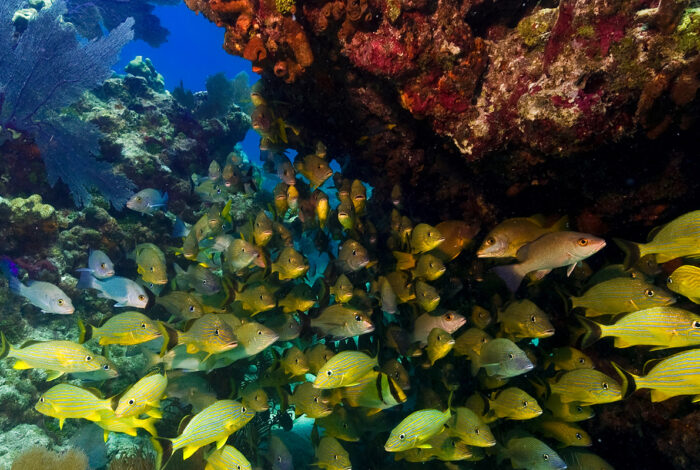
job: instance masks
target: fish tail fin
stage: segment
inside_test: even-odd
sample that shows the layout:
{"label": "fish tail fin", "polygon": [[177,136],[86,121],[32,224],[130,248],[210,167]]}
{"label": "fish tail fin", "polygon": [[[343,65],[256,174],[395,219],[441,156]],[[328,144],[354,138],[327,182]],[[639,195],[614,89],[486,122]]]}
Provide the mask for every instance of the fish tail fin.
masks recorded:
{"label": "fish tail fin", "polygon": [[601,325],[589,319],[579,315],[575,315],[580,324],[584,327],[585,331],[581,341],[581,345],[582,349],[586,349],[589,347],[601,338],[603,333],[602,330]]}
{"label": "fish tail fin", "polygon": [[141,346],[139,349],[144,356],[146,360],[146,369],[150,369],[159,365],[162,364],[162,357],[158,354],[153,352],[149,349],[147,347]]}
{"label": "fish tail fin", "polygon": [[641,244],[617,238],[613,238],[614,242],[619,246],[621,250],[625,253],[624,268],[628,269],[634,265],[638,262],[642,255],[641,251]]}
{"label": "fish tail fin", "polygon": [[8,278],[8,281],[9,287],[12,292],[16,294],[21,295],[22,288],[24,287],[23,285],[20,281],[16,276],[10,275],[12,276]]}
{"label": "fish tail fin", "polygon": [[173,447],[172,443],[169,439],[156,437],[152,437],[151,441],[156,452],[155,470],[160,470],[166,466],[173,453]]}
{"label": "fish tail fin", "polygon": [[519,268],[520,264],[512,264],[510,265],[497,266],[490,269],[490,271],[500,277],[505,283],[511,292],[516,292],[520,285],[526,273],[522,273]]}
{"label": "fish tail fin", "polygon": [[176,277],[179,276],[183,275],[187,272],[181,268],[177,263],[173,263],[173,265],[176,275]]}
{"label": "fish tail fin", "polygon": [[93,337],[93,329],[92,325],[84,323],[81,319],[78,319],[79,337],[79,343],[82,344],[89,340]]}
{"label": "fish tail fin", "polygon": [[17,279],[17,273],[18,275],[17,266],[7,257],[2,257],[0,260],[0,271],[4,276],[9,281],[11,290],[15,291],[12,286],[14,279]]}
{"label": "fish tail fin", "polygon": [[160,353],[161,358],[167,352],[174,348],[179,342],[179,335],[178,331],[162,322],[159,322],[159,326],[163,337],[163,344]]}
{"label": "fish tail fin", "polygon": [[162,194],[161,199],[161,204],[165,206],[167,203],[169,199],[169,196],[167,191],[166,191]]}
{"label": "fish tail fin", "polygon": [[157,437],[157,431],[155,428],[155,422],[159,419],[154,417],[150,417],[145,419],[139,421],[139,423],[140,427],[147,431],[152,437]]}
{"label": "fish tail fin", "polygon": [[549,227],[553,232],[556,231],[565,231],[570,229],[570,226],[569,219],[568,215],[566,215],[562,217],[552,225]]}
{"label": "fish tail fin", "polygon": [[636,381],[639,377],[624,370],[618,364],[613,361],[610,362],[612,366],[618,374],[621,380],[622,395],[623,399],[629,397],[637,388]]}
{"label": "fish tail fin", "polygon": [[184,222],[178,217],[176,217],[171,235],[172,238],[184,238],[189,234],[189,230],[186,226]]}
{"label": "fish tail fin", "polygon": [[3,359],[8,356],[9,353],[11,348],[10,344],[8,343],[4,334],[4,333],[0,332],[0,359]]}
{"label": "fish tail fin", "polygon": [[396,260],[396,270],[406,270],[414,268],[416,264],[415,258],[413,254],[397,251],[392,251],[393,254]]}
{"label": "fish tail fin", "polygon": [[80,289],[84,289],[93,288],[95,280],[90,271],[81,271],[80,278],[78,282],[76,287]]}

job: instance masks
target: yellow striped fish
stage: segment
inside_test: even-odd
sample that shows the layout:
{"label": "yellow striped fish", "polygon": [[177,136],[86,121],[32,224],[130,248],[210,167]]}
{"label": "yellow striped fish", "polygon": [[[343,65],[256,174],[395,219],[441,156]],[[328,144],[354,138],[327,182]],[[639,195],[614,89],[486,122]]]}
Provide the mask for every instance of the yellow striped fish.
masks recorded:
{"label": "yellow striped fish", "polygon": [[654,346],[658,349],[692,346],[700,344],[700,315],[681,309],[672,307],[655,307],[627,314],[611,325],[603,325],[583,317],[577,317],[586,330],[582,340],[582,345],[584,349],[603,337],[615,337],[614,343],[615,347],[620,348],[643,345],[648,346]]}
{"label": "yellow striped fish", "polygon": [[151,319],[142,313],[134,311],[128,311],[116,315],[110,318],[100,327],[95,327],[78,320],[78,324],[80,331],[80,337],[79,341],[81,344],[93,338],[98,339],[99,344],[103,346],[112,344],[127,345],[134,345],[143,343],[163,336],[163,328],[159,322]]}
{"label": "yellow striped fish", "polygon": [[115,411],[115,417],[120,418],[132,416],[137,417],[144,413],[155,418],[161,418],[160,405],[160,401],[164,394],[167,387],[168,381],[164,373],[157,371],[153,371],[142,378],[122,394],[118,401]]}
{"label": "yellow striped fish", "polygon": [[183,448],[183,460],[187,459],[200,448],[216,441],[216,449],[221,449],[225,444],[229,436],[247,424],[254,417],[255,412],[247,408],[239,402],[232,400],[218,400],[187,421],[183,420],[184,428],[177,438],[167,439],[159,438],[154,444],[159,452],[156,468],[161,468],[161,463],[167,461],[174,451]]}
{"label": "yellow striped fish", "polygon": [[616,243],[626,252],[626,258],[624,264],[626,268],[632,266],[642,257],[649,254],[654,254],[657,263],[661,264],[676,258],[693,255],[700,254],[700,210],[687,213],[673,220],[650,234],[654,235],[648,243],[638,243],[615,239]]}
{"label": "yellow striped fish", "polygon": [[541,418],[533,422],[533,428],[539,431],[543,436],[557,440],[564,446],[588,447],[592,445],[592,440],[589,434],[580,426],[574,423],[545,418]]}
{"label": "yellow striped fish", "polygon": [[347,404],[353,407],[365,407],[370,408],[369,414],[373,414],[380,411],[397,405],[406,401],[407,397],[405,393],[396,381],[385,373],[374,371],[370,371],[366,376],[358,380],[357,384],[342,389],[342,395]]}
{"label": "yellow striped fish", "polygon": [[223,352],[234,348],[239,344],[230,325],[217,314],[206,314],[189,323],[189,327],[183,332],[172,330],[167,330],[170,337],[169,343],[174,344],[185,344],[187,353],[192,354],[201,351],[208,353],[205,359],[211,355]]}
{"label": "yellow striped fish", "polygon": [[582,405],[590,405],[606,403],[618,401],[622,399],[622,385],[612,378],[601,372],[593,369],[579,369],[566,372],[554,378],[549,380],[549,388],[552,394],[558,394],[562,403],[578,402]]}
{"label": "yellow striped fish", "polygon": [[398,452],[408,450],[417,447],[422,447],[432,437],[441,432],[444,426],[451,417],[451,414],[449,408],[444,412],[434,409],[429,409],[416,411],[410,414],[395,427],[391,432],[389,437],[384,446],[385,450],[389,452]]}
{"label": "yellow striped fish", "polygon": [[20,348],[16,348],[9,344],[4,335],[0,331],[0,360],[7,357],[16,358],[13,369],[41,369],[46,370],[48,375],[47,380],[53,380],[66,373],[91,372],[98,372],[111,378],[119,374],[105,357],[94,354],[82,345],[69,341],[57,341],[29,342]]}
{"label": "yellow striped fish", "polygon": [[206,459],[207,464],[206,465],[205,470],[249,470],[252,468],[250,463],[243,454],[234,447],[230,445],[226,445],[219,449],[215,449]]}
{"label": "yellow striped fish", "polygon": [[496,441],[488,425],[481,418],[481,417],[469,408],[465,407],[460,407],[455,409],[455,413],[454,417],[449,423],[449,434],[458,438],[467,445],[479,447],[491,447],[496,445]]}
{"label": "yellow striped fish", "polygon": [[377,357],[372,358],[366,354],[359,351],[343,351],[333,356],[320,368],[316,377],[313,383],[313,388],[328,389],[351,386],[358,383],[359,380],[378,365]]}
{"label": "yellow striped fish", "polygon": [[123,433],[132,436],[136,436],[138,427],[144,429],[153,436],[158,435],[153,423],[158,419],[151,417],[144,419],[140,419],[136,416],[120,417],[115,416],[114,413],[106,413],[101,416],[101,419],[95,423],[104,430],[103,436],[106,443],[110,432]]}
{"label": "yellow striped fish", "polygon": [[666,290],[637,278],[620,277],[611,279],[592,286],[581,297],[571,297],[572,308],[584,308],[587,317],[630,312],[649,308],[669,305],[675,303],[676,298]]}
{"label": "yellow striped fish", "polygon": [[324,436],[320,441],[315,454],[316,456],[316,460],[313,465],[323,469],[332,470],[351,470],[351,464],[348,452],[343,448],[339,441],[332,437]]}
{"label": "yellow striped fish", "polygon": [[649,361],[644,369],[650,369],[645,376],[636,376],[624,370],[613,362],[612,364],[623,380],[622,388],[624,397],[631,395],[636,389],[651,389],[651,402],[659,402],[679,395],[695,395],[693,402],[700,402],[700,349],[693,349],[679,353],[657,361]]}
{"label": "yellow striped fish", "polygon": [[102,399],[89,390],[69,384],[63,383],[55,386],[43,393],[36,404],[35,409],[42,414],[59,419],[59,427],[61,430],[66,418],[85,419],[92,421],[100,421],[104,416],[108,416],[113,413],[111,406],[112,399]]}
{"label": "yellow striped fish", "polygon": [[528,420],[542,415],[542,410],[536,399],[531,396],[521,389],[516,387],[509,387],[494,393],[488,403],[489,411],[488,415],[500,418],[505,418],[513,420]]}
{"label": "yellow striped fish", "polygon": [[700,304],[700,267],[689,265],[679,266],[667,279],[667,285],[669,289],[688,298],[688,299],[697,304]]}

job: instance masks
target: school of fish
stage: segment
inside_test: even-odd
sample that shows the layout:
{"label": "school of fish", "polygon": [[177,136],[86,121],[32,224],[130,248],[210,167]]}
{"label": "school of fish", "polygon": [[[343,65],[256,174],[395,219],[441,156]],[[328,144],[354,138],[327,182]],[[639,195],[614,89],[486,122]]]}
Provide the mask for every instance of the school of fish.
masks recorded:
{"label": "school of fish", "polygon": [[[400,187],[396,186],[386,207],[373,202],[369,186],[335,171],[322,143],[313,154],[290,159],[283,147],[288,127],[277,117],[273,125],[256,129],[263,135],[262,170],[234,151],[223,162],[213,161],[206,176],[193,175],[194,191],[202,200],[200,218],[189,225],[174,215],[173,248],[142,242],[128,254],[136,269],[127,273],[96,248],[78,274],[78,288],[92,291],[123,309],[99,325],[76,320],[79,341],[53,340],[11,344],[1,333],[0,356],[16,369],[43,369],[49,381],[63,379],[40,396],[35,411],[58,420],[61,429],[68,418],[94,421],[105,433],[150,434],[158,455],[156,468],[163,468],[171,458],[188,459],[202,448],[207,469],[302,468],[291,434],[301,435],[313,448],[312,464],[325,469],[400,468],[412,463],[458,462],[510,465],[514,469],[612,469],[595,451],[595,439],[580,423],[593,417],[598,406],[624,399],[637,390],[648,389],[653,403],[685,394],[700,402],[700,315],[695,312],[700,293],[700,211],[689,212],[652,231],[646,243],[614,239],[626,255],[624,264],[603,266],[604,238],[571,230],[567,218],[535,216],[507,219],[478,237],[481,226],[454,219],[431,224],[408,217]],[[1,265],[10,289],[43,312],[83,317],[60,287],[44,282],[19,279],[16,268],[6,259]],[[121,345],[148,358],[142,378],[117,395],[104,397],[93,385],[120,375],[108,356],[109,345]],[[638,371],[627,364],[593,361],[584,351],[609,337],[615,348],[653,347],[655,351],[672,350]],[[126,207],[147,216],[167,209],[168,193],[148,187],[132,197]],[[167,397],[191,405],[192,412],[171,435],[161,433],[162,401]],[[231,195],[240,193],[270,202],[245,224],[233,226]],[[535,292],[549,288],[562,298],[561,309],[537,306]],[[265,100],[253,89],[257,113],[266,113]],[[261,189],[265,179],[277,182],[272,193]]]}

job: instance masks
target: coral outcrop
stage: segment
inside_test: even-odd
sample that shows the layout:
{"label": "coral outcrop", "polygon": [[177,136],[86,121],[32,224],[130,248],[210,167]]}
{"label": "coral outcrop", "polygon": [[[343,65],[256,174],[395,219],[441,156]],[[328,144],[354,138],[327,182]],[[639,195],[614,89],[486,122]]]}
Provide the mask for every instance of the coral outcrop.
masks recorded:
{"label": "coral outcrop", "polygon": [[[669,149],[666,139],[677,132],[690,132],[697,114],[698,64],[698,13],[687,1],[591,2],[568,0],[557,2],[474,2],[446,0],[435,2],[346,0],[301,2],[279,9],[274,1],[186,0],[188,6],[226,29],[224,48],[251,61],[262,75],[271,98],[287,104],[286,120],[301,129],[301,136],[290,144],[302,153],[310,153],[317,139],[322,139],[333,156],[351,155],[347,171],[373,183],[380,197],[388,198],[393,183],[431,189],[427,199],[416,193],[418,206],[440,208],[440,216],[461,216],[492,220],[502,203],[523,197],[546,207],[550,193],[560,190],[563,182],[581,182],[581,170],[571,163],[594,158],[632,166],[614,190],[604,167],[597,164],[585,185],[586,197],[579,209],[581,217],[599,219],[599,225],[615,224],[613,217],[634,218],[613,202],[635,194],[635,209],[650,211],[661,202],[642,187],[676,186],[686,197],[698,193],[695,183],[683,177],[695,165],[685,155],[659,161],[652,149]],[[631,158],[619,154],[638,134],[657,141]]]}

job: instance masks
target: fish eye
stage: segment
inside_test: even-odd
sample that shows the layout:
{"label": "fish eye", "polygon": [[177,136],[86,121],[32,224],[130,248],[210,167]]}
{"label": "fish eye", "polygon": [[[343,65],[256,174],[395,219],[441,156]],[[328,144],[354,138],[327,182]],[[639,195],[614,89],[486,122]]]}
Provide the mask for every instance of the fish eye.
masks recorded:
{"label": "fish eye", "polygon": [[654,291],[651,289],[645,289],[644,294],[648,297],[653,297],[654,295]]}
{"label": "fish eye", "polygon": [[328,370],[326,374],[327,374],[328,377],[332,376],[333,373],[332,370]]}
{"label": "fish eye", "polygon": [[398,379],[400,375],[398,371],[397,370],[394,374],[394,376],[397,380]]}
{"label": "fish eye", "polygon": [[581,364],[585,364],[585,359],[583,358],[579,358],[578,361]]}
{"label": "fish eye", "polygon": [[203,279],[202,282],[203,285],[206,285],[207,284],[207,280],[205,279]]}
{"label": "fish eye", "polygon": [[154,272],[154,268],[152,265],[150,268],[151,273],[152,272]]}
{"label": "fish eye", "polygon": [[45,401],[44,397],[40,397],[40,402],[43,402],[41,403],[45,402]]}
{"label": "fish eye", "polygon": [[438,341],[441,341],[442,339],[441,335],[438,335],[437,338]]}
{"label": "fish eye", "polygon": [[106,262],[105,264],[104,262],[100,264],[100,267],[104,269],[106,268]]}
{"label": "fish eye", "polygon": [[495,238],[491,237],[490,237],[486,239],[485,242],[487,245],[491,245],[495,243]]}
{"label": "fish eye", "polygon": [[133,405],[134,403],[134,399],[130,399],[128,402],[129,405]]}
{"label": "fish eye", "polygon": [[549,454],[546,454],[546,453],[542,455],[543,459],[543,460],[548,461],[549,459]]}
{"label": "fish eye", "polygon": [[292,263],[292,258],[288,258],[288,263],[292,264],[290,263]]}
{"label": "fish eye", "polygon": [[263,331],[262,333],[262,330],[258,330],[257,333],[258,335],[262,335]]}
{"label": "fish eye", "polygon": [[405,438],[405,434],[403,433],[402,433],[399,435],[399,439],[402,440],[406,439]]}
{"label": "fish eye", "polygon": [[697,321],[697,320],[693,322],[693,327],[696,328],[700,328],[700,321]]}
{"label": "fish eye", "polygon": [[481,434],[480,433],[480,430],[477,426],[474,430],[474,434],[477,435]]}
{"label": "fish eye", "polygon": [[666,281],[668,285],[669,284],[672,284],[673,282],[672,278],[670,277],[668,277]]}
{"label": "fish eye", "polygon": [[221,193],[221,189],[219,187],[217,190],[217,194],[220,194]]}
{"label": "fish eye", "polygon": [[194,305],[190,305],[189,307],[189,311],[192,312],[196,309],[195,308]]}
{"label": "fish eye", "polygon": [[582,439],[582,435],[580,433],[576,433],[575,436],[576,438],[580,440]]}
{"label": "fish eye", "polygon": [[220,332],[218,328],[216,330],[215,328],[214,334],[215,336],[219,336]]}
{"label": "fish eye", "polygon": [[357,314],[355,316],[355,320],[359,322],[360,321],[362,321],[362,319],[361,315]]}
{"label": "fish eye", "polygon": [[429,238],[432,237],[432,233],[433,232],[429,231],[428,230],[427,235]]}
{"label": "fish eye", "polygon": [[142,294],[138,296],[138,300],[142,301],[145,300],[145,296]]}
{"label": "fish eye", "polygon": [[339,458],[338,454],[334,454],[334,459],[336,460],[340,459]]}
{"label": "fish eye", "polygon": [[246,413],[247,410],[245,406],[244,405],[241,409],[242,412],[245,413]]}
{"label": "fish eye", "polygon": [[316,395],[313,399],[314,402],[317,403],[318,403],[318,398]]}
{"label": "fish eye", "polygon": [[589,242],[588,239],[584,238],[582,238],[577,241],[578,245],[583,247],[587,246]]}
{"label": "fish eye", "polygon": [[603,382],[602,385],[603,389],[606,390],[607,390],[609,386],[607,382]]}
{"label": "fish eye", "polygon": [[352,251],[352,255],[355,256],[356,256],[357,252],[356,253],[356,249],[353,249]]}
{"label": "fish eye", "polygon": [[144,322],[142,323],[141,324],[141,328],[145,329],[146,327],[146,323]]}
{"label": "fish eye", "polygon": [[263,295],[260,295],[260,299],[262,302],[263,298]]}
{"label": "fish eye", "polygon": [[92,356],[88,355],[85,358],[85,360],[89,362],[90,361],[93,359]]}
{"label": "fish eye", "polygon": [[280,456],[277,457],[278,462],[282,462],[282,457]]}
{"label": "fish eye", "polygon": [[513,353],[509,353],[508,355],[509,359],[514,359],[514,355]]}
{"label": "fish eye", "polygon": [[450,321],[454,318],[453,317],[452,313],[448,313],[445,315],[445,319],[448,321]]}
{"label": "fish eye", "polygon": [[533,315],[530,317],[530,321],[534,323],[535,321],[536,323],[536,317],[537,316]]}
{"label": "fish eye", "polygon": [[103,369],[106,370],[110,370],[110,366],[108,364],[104,364],[106,365],[103,365]]}
{"label": "fish eye", "polygon": [[578,413],[582,413],[583,412],[583,408],[581,406],[577,406],[576,409],[576,410]]}
{"label": "fish eye", "polygon": [[135,198],[137,199],[135,200],[140,202],[142,199],[140,196],[138,196]]}
{"label": "fish eye", "polygon": [[528,402],[529,401],[525,400],[522,402],[523,406],[523,407],[527,407],[528,406]]}

